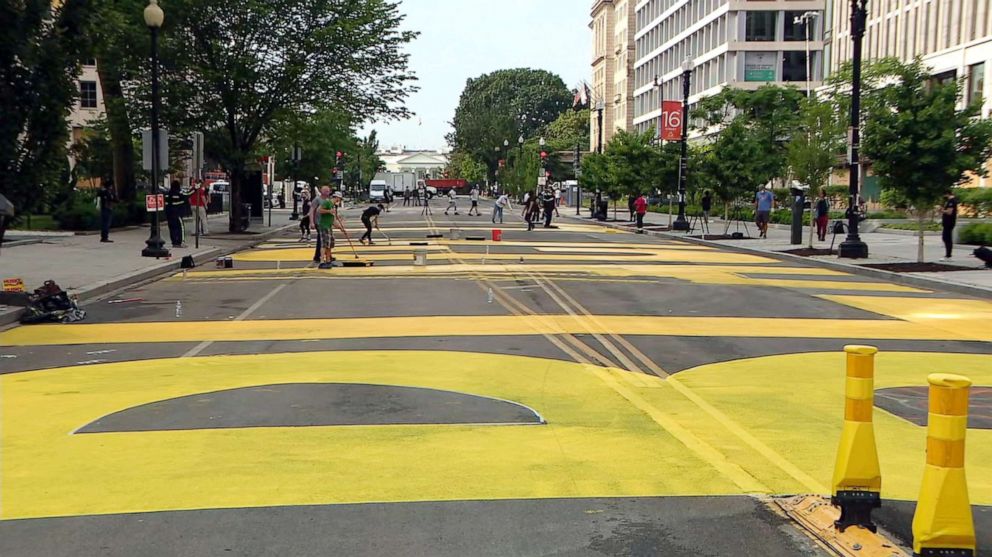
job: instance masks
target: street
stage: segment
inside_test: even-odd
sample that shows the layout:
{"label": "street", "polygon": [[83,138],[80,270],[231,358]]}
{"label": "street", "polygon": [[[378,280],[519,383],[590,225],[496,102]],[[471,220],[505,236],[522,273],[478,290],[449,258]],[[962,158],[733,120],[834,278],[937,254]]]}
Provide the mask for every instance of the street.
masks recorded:
{"label": "street", "polygon": [[[366,262],[319,271],[312,262],[313,244],[299,243],[295,229],[234,257],[232,269],[206,265],[87,304],[88,319],[80,324],[23,326],[0,330],[2,421],[0,429],[0,553],[6,557],[36,555],[665,555],[830,555],[823,547],[771,508],[769,496],[828,493],[844,415],[845,344],[877,345],[875,426],[883,475],[881,525],[905,542],[925,463],[926,429],[915,421],[922,410],[906,393],[925,393],[926,376],[935,372],[960,373],[974,380],[966,465],[980,548],[992,541],[992,302],[666,238],[619,232],[586,219],[558,218],[554,228],[528,232],[517,211],[507,211],[504,225],[490,223],[491,203],[484,201],[482,217],[470,217],[459,199],[460,216],[445,216],[440,201],[426,217],[419,207],[396,207],[382,215],[374,246],[360,246],[359,209],[343,213],[356,251],[337,233],[337,263]],[[415,253],[426,253],[426,266],[414,265]]]}

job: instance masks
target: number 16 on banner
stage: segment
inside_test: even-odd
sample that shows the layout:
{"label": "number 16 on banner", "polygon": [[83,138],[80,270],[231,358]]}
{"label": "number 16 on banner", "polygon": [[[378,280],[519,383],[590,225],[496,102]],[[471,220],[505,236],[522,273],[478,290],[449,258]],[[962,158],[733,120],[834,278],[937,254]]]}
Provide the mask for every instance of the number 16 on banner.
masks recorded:
{"label": "number 16 on banner", "polygon": [[667,141],[680,141],[683,121],[683,107],[681,102],[677,101],[664,101],[662,104],[661,129],[661,139]]}

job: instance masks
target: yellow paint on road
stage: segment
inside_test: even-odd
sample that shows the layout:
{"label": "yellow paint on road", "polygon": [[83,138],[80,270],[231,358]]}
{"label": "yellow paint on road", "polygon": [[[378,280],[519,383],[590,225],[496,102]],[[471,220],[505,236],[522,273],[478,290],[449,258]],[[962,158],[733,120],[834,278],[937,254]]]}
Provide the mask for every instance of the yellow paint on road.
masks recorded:
{"label": "yellow paint on road", "polygon": [[942,330],[952,337],[961,340],[988,340],[992,329],[992,302],[974,299],[928,299],[922,300],[915,298],[825,295],[819,297],[841,304]]}
{"label": "yellow paint on road", "polygon": [[[439,352],[380,351],[230,356],[94,365],[1,376],[3,416],[2,519],[189,509],[370,502],[668,495],[710,495],[741,492],[740,488],[690,452],[654,420],[614,391],[599,374],[608,371],[594,366],[535,358]],[[548,422],[542,426],[374,426],[263,428],[87,434],[72,434],[76,429],[113,412],[166,399],[235,388],[282,383],[363,383],[431,388],[510,400],[536,409]],[[652,393],[669,389],[661,378],[641,377],[654,387],[639,390]]]}
{"label": "yellow paint on road", "polygon": [[[706,365],[679,373],[676,379],[711,404],[796,466],[824,483],[830,481],[844,417],[845,383],[845,353],[839,350],[834,352],[780,355]],[[875,407],[874,420],[882,473],[882,497],[914,501],[919,492],[926,452],[926,429]],[[928,374],[939,371],[964,374],[980,385],[992,385],[992,355],[894,352],[881,351],[876,358],[875,389],[912,386],[926,388]],[[992,429],[969,429],[966,456],[972,504],[992,505]],[[752,469],[754,462],[743,460],[745,470],[761,473],[763,468]],[[698,433],[705,439],[710,439],[705,433]],[[775,489],[782,486],[773,482]]]}
{"label": "yellow paint on road", "polygon": [[[723,317],[578,315],[542,315],[528,316],[438,316],[227,321],[155,322],[99,324],[55,324],[16,328],[0,333],[0,346],[31,346],[85,344],[225,341],[277,341],[334,339],[492,336],[562,334],[603,334],[663,336],[772,338],[796,338],[960,340],[958,336],[925,324],[893,320]],[[992,331],[988,327],[972,334],[978,340],[992,341]]]}
{"label": "yellow paint on road", "polygon": [[[656,249],[649,252],[637,254],[620,254],[614,253],[608,256],[601,254],[496,253],[458,252],[447,254],[430,255],[429,258],[440,259],[459,259],[518,260],[522,257],[531,261],[547,261],[576,262],[580,261],[608,263],[673,262],[700,263],[745,264],[776,263],[777,261],[766,257],[730,252]],[[256,262],[261,261],[310,262],[313,257],[313,250],[306,248],[299,249],[257,250],[241,252],[233,256],[235,261]],[[377,261],[409,261],[412,257],[411,253],[367,253],[366,259]],[[339,245],[338,252],[342,249]]]}

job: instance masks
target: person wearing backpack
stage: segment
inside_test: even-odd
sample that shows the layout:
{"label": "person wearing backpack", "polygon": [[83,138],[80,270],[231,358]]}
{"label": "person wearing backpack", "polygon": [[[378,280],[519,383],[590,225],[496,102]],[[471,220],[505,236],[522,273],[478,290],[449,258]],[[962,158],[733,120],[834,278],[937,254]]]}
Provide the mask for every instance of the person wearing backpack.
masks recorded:
{"label": "person wearing backpack", "polygon": [[826,190],[821,187],[815,207],[815,214],[817,235],[820,242],[825,241],[827,233],[829,214],[829,203],[826,197]]}

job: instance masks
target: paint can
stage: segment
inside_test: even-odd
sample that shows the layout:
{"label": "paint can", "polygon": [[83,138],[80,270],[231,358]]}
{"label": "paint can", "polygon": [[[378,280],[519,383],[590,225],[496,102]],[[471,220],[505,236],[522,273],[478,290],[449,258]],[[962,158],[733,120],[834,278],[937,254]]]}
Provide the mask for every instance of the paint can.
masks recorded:
{"label": "paint can", "polygon": [[419,249],[414,251],[414,266],[427,266],[427,250]]}
{"label": "paint can", "polygon": [[224,268],[225,263],[223,257],[218,257],[216,260],[216,267],[219,268]]}
{"label": "paint can", "polygon": [[493,229],[492,232],[492,241],[495,242],[500,242],[502,238],[502,230],[500,229]]}
{"label": "paint can", "polygon": [[233,258],[229,257],[225,257],[224,260],[224,268],[228,269],[233,268]]}

